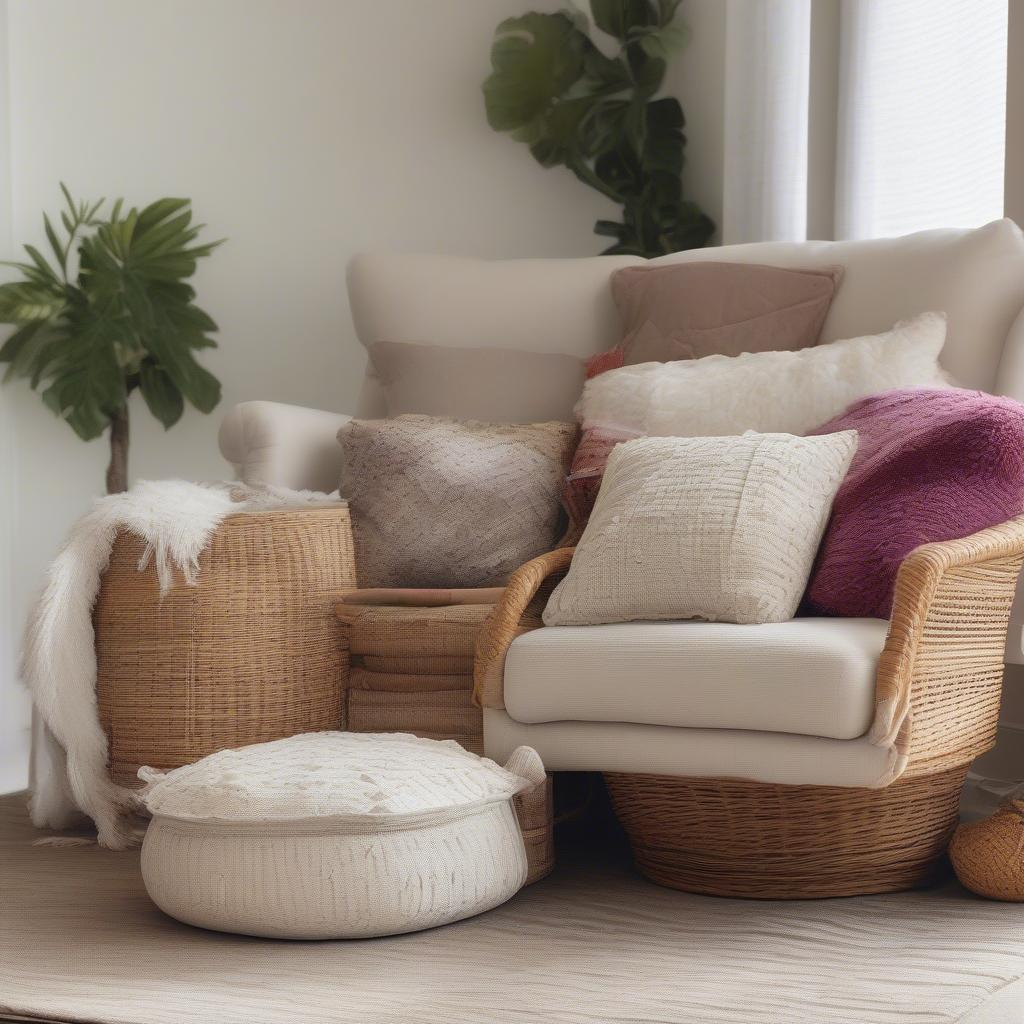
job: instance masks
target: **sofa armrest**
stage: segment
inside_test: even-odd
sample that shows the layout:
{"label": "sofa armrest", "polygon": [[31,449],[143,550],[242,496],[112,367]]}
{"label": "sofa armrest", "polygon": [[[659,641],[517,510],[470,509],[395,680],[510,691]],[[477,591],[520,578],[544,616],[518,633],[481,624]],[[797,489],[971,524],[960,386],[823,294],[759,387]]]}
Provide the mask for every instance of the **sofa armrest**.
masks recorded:
{"label": "sofa armrest", "polygon": [[484,707],[503,709],[503,676],[506,653],[513,640],[525,632],[542,626],[541,613],[550,592],[569,568],[575,548],[569,547],[554,550],[529,561],[513,573],[500,599],[478,636],[474,660],[474,702]]}
{"label": "sofa armrest", "polygon": [[1024,555],[1024,515],[962,539],[922,545],[905,558],[898,572],[888,638],[879,663],[876,685],[876,716],[869,738],[877,744],[891,743],[906,760],[908,776],[965,765],[994,745],[999,708],[1009,616]]}
{"label": "sofa armrest", "polygon": [[229,411],[222,422],[219,433],[219,449],[233,467],[238,478],[250,484],[267,484],[299,490],[334,491],[339,488],[341,449],[336,437],[338,430],[352,418],[346,415],[267,401],[249,401],[237,405]]}

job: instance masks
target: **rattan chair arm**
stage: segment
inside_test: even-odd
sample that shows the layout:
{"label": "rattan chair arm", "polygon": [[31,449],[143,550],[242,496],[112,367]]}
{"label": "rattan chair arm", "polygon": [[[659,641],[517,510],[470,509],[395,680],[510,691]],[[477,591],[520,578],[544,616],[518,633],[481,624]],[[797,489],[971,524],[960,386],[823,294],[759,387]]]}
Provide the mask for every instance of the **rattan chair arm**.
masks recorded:
{"label": "rattan chair arm", "polygon": [[916,549],[903,561],[897,577],[889,633],[877,672],[875,721],[869,736],[875,743],[892,744],[908,761],[908,774],[963,765],[993,746],[997,721],[1009,616],[1024,555],[1024,515],[962,539],[926,544]]}
{"label": "rattan chair arm", "polygon": [[554,550],[529,561],[513,573],[500,599],[481,630],[476,643],[474,663],[474,702],[483,707],[503,708],[503,673],[506,653],[513,640],[524,632],[540,626],[541,599],[545,599],[556,582],[569,568],[575,548],[567,547]]}

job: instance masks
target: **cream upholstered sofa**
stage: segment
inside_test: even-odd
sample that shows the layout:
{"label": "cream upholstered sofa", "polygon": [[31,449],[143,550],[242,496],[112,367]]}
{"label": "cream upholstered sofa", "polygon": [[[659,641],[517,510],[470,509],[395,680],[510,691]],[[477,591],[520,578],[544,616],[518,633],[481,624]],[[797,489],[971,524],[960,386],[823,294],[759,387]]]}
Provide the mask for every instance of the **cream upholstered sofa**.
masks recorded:
{"label": "cream upholstered sofa", "polygon": [[[760,627],[692,622],[537,628],[537,610],[572,558],[571,548],[545,555],[517,571],[479,640],[475,671],[487,753],[501,761],[520,743],[536,747],[549,769],[603,771],[641,869],[656,881],[698,891],[757,896],[814,896],[898,889],[931,879],[956,818],[958,796],[968,764],[994,742],[1004,656],[1022,663],[1020,621],[1007,632],[1014,590],[1024,553],[1024,522],[1015,521],[968,539],[918,548],[901,569],[892,620],[806,619]],[[959,384],[1024,400],[1024,242],[1013,222],[1002,220],[973,231],[944,230],[873,241],[750,244],[678,253],[655,261],[724,260],[804,267],[841,263],[846,272],[823,329],[822,342],[886,330],[901,319],[932,308],[948,313],[948,338],[941,361]],[[620,340],[608,282],[612,270],[641,261],[631,257],[493,261],[423,255],[365,254],[351,262],[348,285],[357,333],[364,346],[382,340],[567,352],[586,357]],[[347,415],[248,401],[229,412],[221,432],[221,449],[243,479],[332,490],[339,476],[336,431]],[[377,416],[384,411],[378,385],[368,372],[356,415]]]}

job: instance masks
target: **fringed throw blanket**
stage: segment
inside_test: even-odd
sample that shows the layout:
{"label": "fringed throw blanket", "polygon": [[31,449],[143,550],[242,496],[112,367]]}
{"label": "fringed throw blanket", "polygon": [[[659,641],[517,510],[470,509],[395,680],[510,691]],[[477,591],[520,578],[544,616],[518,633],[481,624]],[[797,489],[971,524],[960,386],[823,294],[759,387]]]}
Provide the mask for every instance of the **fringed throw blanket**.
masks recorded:
{"label": "fringed throw blanket", "polygon": [[234,513],[335,502],[320,492],[297,492],[268,487],[254,488],[238,484],[199,485],[178,480],[140,482],[129,492],[97,499],[92,510],[77,522],[49,570],[44,589],[27,624],[22,670],[43,727],[34,733],[30,812],[36,827],[61,829],[76,824],[84,813],[96,824],[99,845],[120,850],[137,842],[130,818],[136,804],[133,792],[108,778],[108,740],[99,722],[95,690],[97,670],[91,614],[118,531],[127,529],[147,542],[139,571],[154,561],[162,595],[171,587],[177,569],[190,584],[195,582],[199,557],[222,519]]}

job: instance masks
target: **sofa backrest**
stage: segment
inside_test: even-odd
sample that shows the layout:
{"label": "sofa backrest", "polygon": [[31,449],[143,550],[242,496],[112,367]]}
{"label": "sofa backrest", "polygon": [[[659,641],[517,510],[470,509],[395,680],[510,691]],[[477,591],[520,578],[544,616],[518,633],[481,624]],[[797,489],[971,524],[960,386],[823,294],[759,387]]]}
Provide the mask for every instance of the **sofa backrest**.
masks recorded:
{"label": "sofa backrest", "polygon": [[[899,320],[927,310],[943,310],[948,315],[948,335],[941,361],[959,384],[1024,400],[1024,318],[1018,319],[1024,302],[1024,238],[1014,222],[1003,219],[973,230],[948,229],[922,232],[898,238],[840,242],[754,243],[686,251],[652,260],[652,266],[709,259],[793,267],[844,266],[844,277],[823,328],[823,342],[884,331]],[[434,255],[371,253],[355,256],[348,269],[348,287],[357,335],[364,346],[384,340],[466,347],[499,347],[590,356],[619,342],[620,328],[609,285],[610,274],[620,267],[645,263],[637,257],[600,257],[493,261]],[[383,409],[372,373],[368,373],[358,415],[380,415]]]}

